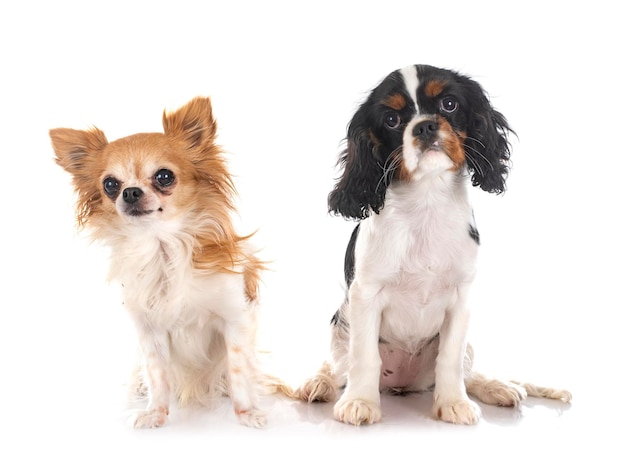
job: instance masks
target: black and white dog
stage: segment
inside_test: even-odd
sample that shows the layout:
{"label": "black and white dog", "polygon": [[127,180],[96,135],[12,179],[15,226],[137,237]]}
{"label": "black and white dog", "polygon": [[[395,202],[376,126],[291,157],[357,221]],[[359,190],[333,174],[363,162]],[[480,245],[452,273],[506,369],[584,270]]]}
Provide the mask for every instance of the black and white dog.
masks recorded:
{"label": "black and white dog", "polygon": [[434,389],[433,417],[453,423],[474,424],[480,417],[480,407],[468,397],[468,393],[489,404],[516,407],[528,394],[570,401],[570,392],[490,379],[472,370],[473,354],[466,342],[469,314],[468,290],[474,278],[479,238],[467,192],[468,182],[488,192],[503,193],[508,172],[509,148],[508,134],[512,132],[504,116],[493,108],[486,94],[478,83],[456,72],[424,65],[416,65],[392,72],[371,93],[355,114],[348,127],[347,146],[338,160],[344,171],[329,196],[329,209],[333,213],[359,222],[350,239],[345,258],[345,276],[348,288],[346,301],[332,318],[332,359],[297,391],[298,398],[308,401],[332,401],[338,388],[346,388],[333,410],[337,420],[356,425],[381,420],[380,391],[407,392]]}

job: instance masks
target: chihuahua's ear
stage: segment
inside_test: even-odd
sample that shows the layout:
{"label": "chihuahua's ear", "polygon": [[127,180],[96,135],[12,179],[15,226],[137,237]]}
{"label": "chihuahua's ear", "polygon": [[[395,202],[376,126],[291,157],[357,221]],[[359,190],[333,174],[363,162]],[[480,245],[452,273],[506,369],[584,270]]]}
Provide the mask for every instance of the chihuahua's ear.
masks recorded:
{"label": "chihuahua's ear", "polygon": [[210,98],[206,97],[196,97],[177,110],[169,113],[166,110],[163,114],[163,123],[164,131],[167,136],[179,138],[186,142],[189,148],[205,148],[211,146],[215,138],[217,125],[212,113],[212,108]]}
{"label": "chihuahua's ear", "polygon": [[107,139],[102,131],[96,128],[92,128],[88,130],[77,130],[66,128],[58,128],[49,130],[52,146],[56,155],[56,163],[76,178],[80,178],[81,174],[90,179],[93,178],[91,171],[90,165],[98,151],[102,150],[108,143]]}
{"label": "chihuahua's ear", "polygon": [[56,157],[56,163],[73,176],[74,187],[78,195],[77,206],[77,220],[80,227],[85,225],[101,198],[98,181],[94,176],[96,172],[96,160],[99,153],[108,143],[104,133],[95,127],[89,130],[78,130],[63,128],[49,130],[49,134]]}

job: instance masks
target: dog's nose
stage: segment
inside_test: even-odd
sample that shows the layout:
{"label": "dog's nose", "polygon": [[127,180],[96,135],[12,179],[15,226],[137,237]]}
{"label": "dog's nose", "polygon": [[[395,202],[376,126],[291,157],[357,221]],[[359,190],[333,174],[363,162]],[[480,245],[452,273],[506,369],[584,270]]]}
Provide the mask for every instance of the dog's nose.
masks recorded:
{"label": "dog's nose", "polygon": [[426,120],[421,122],[414,126],[413,131],[413,136],[419,139],[424,140],[431,138],[438,130],[438,122],[430,120]]}
{"label": "dog's nose", "polygon": [[136,187],[131,187],[124,189],[122,194],[123,198],[123,199],[126,203],[131,204],[135,203],[138,199],[140,199],[143,194],[143,192],[140,188]]}

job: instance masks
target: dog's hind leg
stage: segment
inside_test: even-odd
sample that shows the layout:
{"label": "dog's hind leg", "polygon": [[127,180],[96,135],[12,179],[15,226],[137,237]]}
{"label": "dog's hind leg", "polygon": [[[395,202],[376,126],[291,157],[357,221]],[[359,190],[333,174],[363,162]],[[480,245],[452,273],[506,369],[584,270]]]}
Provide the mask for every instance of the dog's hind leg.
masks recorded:
{"label": "dog's hind leg", "polygon": [[340,313],[339,310],[333,319],[331,330],[331,361],[325,361],[320,369],[314,376],[310,378],[296,391],[297,397],[301,400],[308,402],[327,402],[336,400],[338,390],[344,388],[347,383],[347,367],[349,336],[346,324],[338,322]]}
{"label": "dog's hind leg", "polygon": [[307,402],[328,402],[336,399],[337,390],[343,385],[337,382],[337,378],[333,372],[331,364],[329,362],[325,362],[317,374],[307,380],[296,392],[298,398]]}
{"label": "dog's hind leg", "polygon": [[516,407],[527,397],[527,392],[524,387],[514,383],[486,377],[485,375],[472,371],[465,380],[465,384],[467,393],[477,398],[486,404],[509,407]]}
{"label": "dog's hind leg", "polygon": [[517,407],[527,396],[557,400],[567,403],[571,401],[572,397],[571,393],[566,390],[537,386],[532,384],[514,381],[506,381],[489,378],[479,373],[473,371],[465,381],[467,392],[485,403],[500,406]]}

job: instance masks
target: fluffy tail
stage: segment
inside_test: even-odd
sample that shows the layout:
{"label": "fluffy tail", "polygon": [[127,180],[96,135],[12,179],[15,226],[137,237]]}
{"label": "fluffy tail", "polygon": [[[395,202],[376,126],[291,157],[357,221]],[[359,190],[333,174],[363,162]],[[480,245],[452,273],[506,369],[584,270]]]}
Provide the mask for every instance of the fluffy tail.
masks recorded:
{"label": "fluffy tail", "polygon": [[551,399],[555,400],[559,400],[565,403],[569,403],[572,399],[572,394],[566,390],[543,387],[528,383],[514,381],[512,382],[525,389],[528,396],[534,397]]}
{"label": "fluffy tail", "polygon": [[289,398],[294,399],[299,399],[299,391],[294,389],[282,380],[274,376],[266,374],[263,374],[260,379],[261,392],[264,394],[269,395],[280,393]]}

